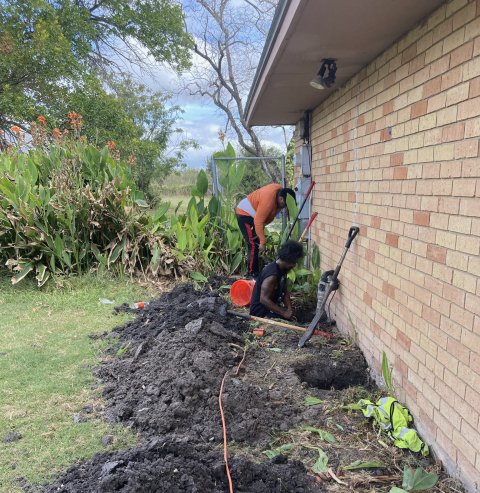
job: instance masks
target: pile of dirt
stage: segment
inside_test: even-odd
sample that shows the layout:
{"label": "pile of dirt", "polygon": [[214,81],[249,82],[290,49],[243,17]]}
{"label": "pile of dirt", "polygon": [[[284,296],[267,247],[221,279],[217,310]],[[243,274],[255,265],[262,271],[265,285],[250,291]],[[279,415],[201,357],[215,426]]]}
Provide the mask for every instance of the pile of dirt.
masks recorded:
{"label": "pile of dirt", "polygon": [[[142,309],[133,309],[126,303],[114,308],[117,313],[125,312],[137,315],[136,319],[113,329],[114,333],[119,333],[124,341],[145,339],[150,336],[157,337],[164,332],[172,332],[183,327],[190,322],[201,317],[210,322],[215,321],[222,324],[226,323],[228,304],[214,289],[218,289],[222,285],[229,285],[234,279],[216,277],[210,279],[210,284],[200,290],[195,288],[194,284],[178,284],[171,292],[165,293],[158,299],[152,301]],[[235,319],[229,323],[229,330],[239,333],[243,332],[247,326],[244,321]],[[220,284],[217,288],[211,287]]]}
{"label": "pile of dirt", "polygon": [[[189,323],[185,327],[174,332],[164,332],[155,338],[150,337],[140,343],[131,345],[123,357],[114,359],[99,370],[97,375],[106,383],[102,393],[107,401],[105,417],[108,422],[121,422],[148,437],[172,433],[187,433],[199,441],[222,442],[222,430],[218,402],[218,396],[222,379],[228,370],[230,374],[223,398],[224,410],[229,419],[229,438],[239,442],[245,442],[251,445],[267,444],[271,437],[271,428],[288,430],[302,418],[299,397],[295,392],[282,393],[279,389],[271,393],[267,386],[253,385],[241,378],[245,369],[254,365],[254,350],[249,351],[247,363],[236,377],[232,375],[242,358],[245,341],[235,333],[227,330],[217,322],[209,322],[203,318]],[[301,389],[301,382],[293,371],[284,378],[285,385]]]}
{"label": "pile of dirt", "polygon": [[[137,313],[136,319],[114,329],[126,350],[117,356],[107,358],[95,372],[100,384],[104,382],[103,395],[106,400],[104,418],[109,423],[123,423],[147,441],[139,447],[118,452],[101,452],[90,460],[72,467],[54,483],[36,491],[80,493],[172,491],[177,492],[229,492],[223,453],[223,435],[218,396],[223,377],[227,374],[222,400],[229,443],[235,443],[241,451],[236,454],[229,452],[229,461],[236,492],[292,492],[323,491],[301,462],[279,454],[270,461],[261,451],[278,445],[293,428],[304,434],[301,425],[321,427],[336,433],[356,434],[355,427],[349,418],[339,417],[334,425],[324,411],[324,405],[305,406],[306,397],[330,398],[339,394],[341,389],[368,383],[367,364],[358,348],[340,346],[341,335],[332,338],[315,336],[305,349],[298,350],[298,334],[268,329],[269,348],[241,335],[249,328],[244,320],[227,314],[227,303],[209,286],[197,291],[191,284],[176,287]],[[327,452],[332,467],[339,467],[342,456],[333,444]],[[317,452],[308,446],[304,457],[310,464]],[[246,358],[239,372],[235,374],[247,344]],[[216,279],[215,289],[228,282],[224,279]],[[125,304],[116,311],[132,311]],[[302,435],[300,440],[308,442],[310,438]]]}
{"label": "pile of dirt", "polygon": [[[43,490],[31,489],[31,493],[38,490],[47,493],[104,493],[111,492],[136,493],[155,493],[159,492],[182,493],[217,493],[229,491],[227,475],[223,456],[219,450],[212,450],[207,445],[193,443],[187,437],[156,438],[138,447],[118,452],[107,452],[97,453],[91,460],[68,469],[67,473]],[[230,470],[236,493],[270,493],[287,491],[293,493],[324,491],[315,484],[315,478],[307,475],[304,465],[299,461],[288,461],[286,456],[278,456],[264,464],[256,464],[242,455],[229,458]]]}

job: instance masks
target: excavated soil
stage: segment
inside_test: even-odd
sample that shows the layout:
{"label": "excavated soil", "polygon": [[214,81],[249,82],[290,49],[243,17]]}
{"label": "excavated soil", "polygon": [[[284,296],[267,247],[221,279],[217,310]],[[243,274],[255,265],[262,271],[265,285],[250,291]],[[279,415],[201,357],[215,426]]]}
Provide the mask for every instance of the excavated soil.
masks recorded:
{"label": "excavated soil", "polygon": [[[196,290],[192,284],[179,285],[141,310],[135,310],[136,319],[112,330],[125,350],[121,355],[107,357],[95,372],[106,402],[103,419],[111,423],[121,423],[142,436],[144,443],[138,447],[118,452],[99,452],[89,461],[73,466],[53,483],[29,491],[83,493],[96,492],[229,492],[223,454],[223,433],[218,399],[222,380],[226,374],[222,400],[227,428],[230,467],[236,492],[307,492],[324,491],[325,486],[309,473],[302,462],[279,454],[271,460],[261,453],[293,428],[302,431],[302,425],[325,428],[341,442],[340,433],[356,434],[356,423],[344,413],[336,418],[335,427],[325,412],[325,405],[305,406],[306,397],[325,399],[339,398],[343,389],[368,384],[367,364],[356,347],[339,345],[342,338],[338,333],[332,338],[316,336],[302,349],[298,349],[299,332],[267,328],[269,348],[255,343],[248,321],[227,314],[228,303],[219,295],[221,285],[228,283],[228,279],[216,278],[202,290]],[[337,468],[344,453],[329,444],[325,449],[332,467]],[[308,463],[317,452],[308,448],[301,453]],[[244,354],[247,345],[246,357],[239,372],[235,374]],[[117,311],[132,311],[127,305],[116,307]],[[333,330],[327,321],[321,330]]]}

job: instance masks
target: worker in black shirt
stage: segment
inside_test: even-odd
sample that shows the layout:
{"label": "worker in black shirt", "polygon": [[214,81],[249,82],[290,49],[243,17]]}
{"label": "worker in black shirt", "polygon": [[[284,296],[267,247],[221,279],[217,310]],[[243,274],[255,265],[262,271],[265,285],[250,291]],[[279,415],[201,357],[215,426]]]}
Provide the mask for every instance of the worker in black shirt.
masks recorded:
{"label": "worker in black shirt", "polygon": [[[289,320],[293,319],[294,315],[290,297],[287,287],[287,274],[291,269],[295,267],[303,255],[303,247],[301,243],[294,241],[287,241],[281,247],[279,251],[277,260],[267,265],[260,274],[255,283],[250,305],[250,314],[259,317],[282,318]],[[282,302],[284,307],[280,306]]]}

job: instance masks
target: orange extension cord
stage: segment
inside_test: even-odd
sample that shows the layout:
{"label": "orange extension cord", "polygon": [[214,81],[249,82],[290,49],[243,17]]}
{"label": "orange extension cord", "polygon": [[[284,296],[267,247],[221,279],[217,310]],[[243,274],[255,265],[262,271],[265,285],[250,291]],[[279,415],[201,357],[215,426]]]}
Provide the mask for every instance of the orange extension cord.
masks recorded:
{"label": "orange extension cord", "polygon": [[[230,493],[234,493],[233,490],[233,485],[228,464],[227,445],[227,439],[226,426],[224,414],[222,404],[222,397],[224,386],[224,384],[229,372],[227,371],[223,377],[219,397],[219,405],[221,414],[223,430],[224,448],[224,457],[228,479],[229,483]],[[245,346],[243,359],[241,361],[236,371],[233,375],[237,376],[239,372],[241,366],[244,361],[246,356],[247,346]]]}

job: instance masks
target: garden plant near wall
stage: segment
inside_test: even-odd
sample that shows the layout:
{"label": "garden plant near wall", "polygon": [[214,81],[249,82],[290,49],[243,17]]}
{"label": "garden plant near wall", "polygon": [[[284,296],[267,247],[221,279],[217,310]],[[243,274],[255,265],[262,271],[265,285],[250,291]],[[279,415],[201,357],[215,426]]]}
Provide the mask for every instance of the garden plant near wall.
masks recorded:
{"label": "garden plant near wall", "polygon": [[[85,143],[81,135],[81,115],[70,113],[72,132],[61,133],[57,128],[50,137],[34,123],[31,129],[32,141],[27,152],[20,129],[16,128],[19,145],[0,153],[0,265],[11,270],[13,283],[17,283],[32,272],[41,287],[48,279],[86,272],[112,270],[120,274],[132,275],[136,273],[152,278],[162,275],[181,277],[193,272],[227,274],[245,271],[246,250],[235,217],[236,190],[242,179],[244,166],[232,160],[222,161],[219,180],[224,190],[219,199],[211,197],[206,206],[205,195],[209,189],[206,172],[200,171],[185,214],[178,214],[178,207],[170,213],[170,203],[164,203],[152,216],[141,191],[136,190],[132,170],[136,163],[133,154],[128,162],[121,161],[112,141],[101,149]],[[291,288],[307,296],[315,290],[319,259],[318,248],[313,256],[314,273],[300,266],[289,274]],[[282,241],[280,233],[267,231],[267,253],[273,260]],[[228,158],[236,155],[229,143],[225,152]],[[292,218],[296,213],[296,204],[290,203]]]}

